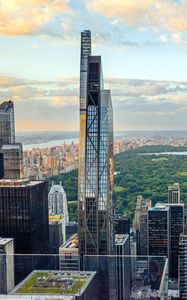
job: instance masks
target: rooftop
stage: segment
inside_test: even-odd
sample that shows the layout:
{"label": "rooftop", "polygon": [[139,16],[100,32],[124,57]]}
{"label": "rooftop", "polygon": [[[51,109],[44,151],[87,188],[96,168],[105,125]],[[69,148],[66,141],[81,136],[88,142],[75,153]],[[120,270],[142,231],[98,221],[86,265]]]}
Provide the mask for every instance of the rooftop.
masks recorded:
{"label": "rooftop", "polygon": [[2,150],[12,150],[13,149],[20,150],[22,147],[21,143],[15,143],[13,144],[7,144],[2,146]]}
{"label": "rooftop", "polygon": [[60,248],[68,248],[66,249],[78,248],[78,235],[77,233],[75,234],[74,235],[70,237],[70,239],[63,244]]}
{"label": "rooftop", "polygon": [[63,216],[61,215],[49,215],[49,222],[50,224],[55,223],[62,223],[63,221]]}
{"label": "rooftop", "polygon": [[43,182],[45,181],[31,181],[22,179],[18,180],[5,179],[1,179],[0,182],[0,187],[18,187],[29,186],[33,186]]}
{"label": "rooftop", "polygon": [[97,272],[89,272],[69,271],[71,272],[63,271],[41,271],[34,271],[12,291],[11,294],[16,295],[25,295],[23,294],[32,295],[40,294],[55,295],[78,295],[82,294]]}
{"label": "rooftop", "polygon": [[8,243],[13,241],[13,238],[4,238],[0,237],[0,246],[3,245],[9,244]]}
{"label": "rooftop", "polygon": [[11,101],[4,101],[4,102],[0,104],[0,110],[4,110],[5,112],[12,108],[13,108],[13,101],[9,100]]}
{"label": "rooftop", "polygon": [[115,245],[123,245],[128,238],[130,236],[127,234],[115,234]]}

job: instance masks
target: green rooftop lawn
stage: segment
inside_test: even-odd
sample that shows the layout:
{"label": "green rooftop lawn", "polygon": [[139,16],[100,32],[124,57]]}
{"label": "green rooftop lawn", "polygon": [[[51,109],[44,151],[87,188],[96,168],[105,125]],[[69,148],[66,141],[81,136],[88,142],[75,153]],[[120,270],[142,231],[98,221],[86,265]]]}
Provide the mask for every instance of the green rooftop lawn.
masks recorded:
{"label": "green rooftop lawn", "polygon": [[[75,294],[79,292],[79,291],[83,286],[85,282],[86,277],[84,276],[79,276],[81,277],[76,276],[72,276],[73,281],[74,281],[71,288],[69,289],[65,289],[62,287],[45,287],[47,288],[41,287],[36,288],[32,287],[36,284],[37,284],[37,279],[40,277],[46,277],[46,280],[51,274],[47,272],[37,272],[24,283],[16,292],[16,294],[71,294]],[[46,283],[50,286],[52,286],[52,282],[48,282]]]}

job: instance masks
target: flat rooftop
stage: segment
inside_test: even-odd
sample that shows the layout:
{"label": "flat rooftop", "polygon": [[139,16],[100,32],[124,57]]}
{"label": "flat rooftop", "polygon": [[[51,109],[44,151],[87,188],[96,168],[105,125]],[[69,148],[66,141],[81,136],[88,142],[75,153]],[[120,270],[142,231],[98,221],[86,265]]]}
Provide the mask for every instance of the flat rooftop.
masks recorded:
{"label": "flat rooftop", "polygon": [[127,234],[115,234],[115,245],[123,245],[128,238],[130,236]]}
{"label": "flat rooftop", "polygon": [[10,294],[13,295],[41,295],[39,294],[48,295],[81,295],[94,277],[97,272],[69,271],[47,271],[43,270],[41,271],[34,271],[23,281],[16,287],[13,290]]}
{"label": "flat rooftop", "polygon": [[23,180],[25,179],[21,180],[22,179],[18,180],[4,179],[1,179],[0,182],[0,187],[18,187],[33,186],[41,183],[45,181],[35,181]]}
{"label": "flat rooftop", "polygon": [[21,150],[22,148],[22,144],[20,143],[16,143],[12,144],[6,144],[2,146],[2,150]]}
{"label": "flat rooftop", "polygon": [[68,248],[66,249],[78,248],[78,235],[77,233],[75,234],[74,235],[70,237],[70,239],[65,242],[60,248]]}
{"label": "flat rooftop", "polygon": [[4,238],[0,237],[0,246],[3,245],[9,244],[8,243],[13,241],[13,238]]}
{"label": "flat rooftop", "polygon": [[55,223],[53,224],[62,223],[64,219],[62,215],[49,215],[49,223],[51,224]]}

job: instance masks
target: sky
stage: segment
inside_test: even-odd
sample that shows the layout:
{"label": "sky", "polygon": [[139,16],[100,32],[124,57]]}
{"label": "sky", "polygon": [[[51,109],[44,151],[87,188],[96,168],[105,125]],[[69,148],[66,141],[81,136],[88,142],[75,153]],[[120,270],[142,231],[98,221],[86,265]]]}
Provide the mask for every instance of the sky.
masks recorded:
{"label": "sky", "polygon": [[0,0],[0,102],[11,99],[15,101],[16,131],[39,131],[44,130],[75,131],[79,130],[79,77],[80,55],[80,32],[85,29],[90,29],[92,33],[93,55],[101,55],[105,82],[105,87],[111,89],[114,113],[114,130],[187,130],[187,0],[59,0]]}

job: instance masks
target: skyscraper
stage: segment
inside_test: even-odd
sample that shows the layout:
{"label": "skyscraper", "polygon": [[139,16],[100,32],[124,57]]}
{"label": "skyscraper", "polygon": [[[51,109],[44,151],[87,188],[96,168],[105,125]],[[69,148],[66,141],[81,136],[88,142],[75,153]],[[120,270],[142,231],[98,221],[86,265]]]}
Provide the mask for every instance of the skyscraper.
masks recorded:
{"label": "skyscraper", "polygon": [[48,213],[48,204],[47,197],[48,187],[47,182],[41,181],[35,181],[35,182],[23,180],[0,180],[0,236],[5,238],[6,237],[14,238],[15,254],[24,254],[24,256],[16,256],[16,281],[22,278],[32,270],[33,265],[30,257],[25,254],[42,254],[47,253],[48,249],[49,236]]}
{"label": "skyscraper", "polygon": [[168,203],[180,203],[180,188],[179,183],[174,183],[173,185],[168,187]]}
{"label": "skyscraper", "polygon": [[13,101],[9,100],[11,101],[6,101],[1,104],[0,105],[0,156],[1,154],[0,161],[0,178],[11,179],[21,179],[23,174],[22,166],[23,158],[23,154],[22,145],[19,143],[15,143],[15,133],[14,110],[14,106]]}
{"label": "skyscraper", "polygon": [[158,204],[154,207],[149,209],[148,212],[148,254],[152,256],[167,256],[169,263],[169,278],[178,278],[178,265],[179,243],[180,235],[183,231],[184,221],[184,204]]}
{"label": "skyscraper", "polygon": [[4,179],[21,179],[23,175],[23,155],[22,144],[20,143],[15,143],[13,144],[7,144],[2,146],[2,151],[4,159]]}
{"label": "skyscraper", "polygon": [[136,208],[134,216],[134,228],[136,229],[137,249],[137,254],[140,255],[147,255],[148,250],[147,247],[147,213],[152,204],[150,199],[144,199],[140,194],[137,198]]}
{"label": "skyscraper", "polygon": [[179,250],[179,287],[180,299],[184,300],[187,299],[187,275],[186,277],[187,271],[187,261],[186,257],[187,249],[187,230],[185,227],[184,235],[183,233],[180,237]]}
{"label": "skyscraper", "polygon": [[81,33],[81,52],[80,75],[80,132],[79,155],[79,192],[78,207],[79,227],[78,231],[79,239],[79,252],[81,256],[85,254],[100,255],[104,255],[112,253],[114,245],[114,241],[112,213],[113,176],[113,119],[111,98],[109,90],[104,90],[101,61],[101,56],[91,56],[91,35],[90,31],[85,31]]}
{"label": "skyscraper", "polygon": [[49,192],[48,197],[49,211],[49,215],[62,215],[64,218],[64,222],[66,225],[69,221],[69,217],[67,205],[67,201],[66,194],[63,187],[61,181],[60,184],[54,184],[53,182]]}
{"label": "skyscraper", "polygon": [[1,149],[3,144],[10,144],[15,142],[15,133],[14,114],[14,106],[13,101],[9,100],[11,101],[6,101],[1,104],[0,105],[0,149]]}

